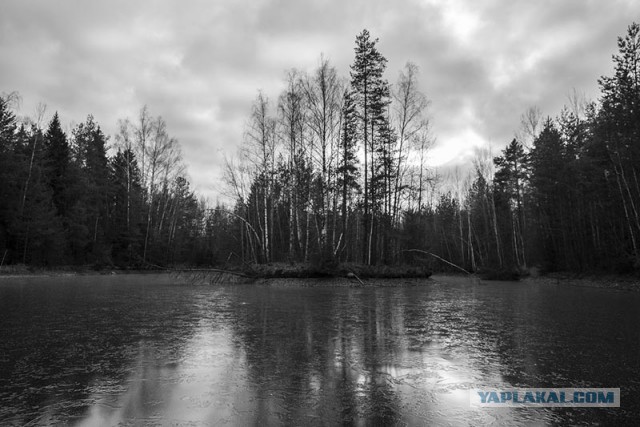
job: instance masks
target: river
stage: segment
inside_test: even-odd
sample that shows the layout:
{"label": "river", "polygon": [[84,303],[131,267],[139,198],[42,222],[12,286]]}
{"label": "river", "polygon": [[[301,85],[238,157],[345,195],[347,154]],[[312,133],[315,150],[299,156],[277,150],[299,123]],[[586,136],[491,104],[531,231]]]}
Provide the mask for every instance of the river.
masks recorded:
{"label": "river", "polygon": [[[315,286],[289,280],[275,284],[212,286],[185,283],[169,275],[109,275],[97,276],[0,278],[0,425],[196,425],[489,425],[633,424],[640,416],[640,294],[613,290],[515,282],[472,282],[464,278],[438,277],[426,280],[390,281],[381,287],[338,287],[328,280]],[[470,406],[469,390],[486,387],[620,387],[621,408],[480,408]]]}

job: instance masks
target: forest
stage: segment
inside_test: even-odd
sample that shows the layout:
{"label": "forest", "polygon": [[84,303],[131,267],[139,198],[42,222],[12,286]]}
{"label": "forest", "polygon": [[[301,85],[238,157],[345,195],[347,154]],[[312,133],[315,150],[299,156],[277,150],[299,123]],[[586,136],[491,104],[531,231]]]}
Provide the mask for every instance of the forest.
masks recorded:
{"label": "forest", "polygon": [[179,266],[207,266],[226,267],[278,262],[317,264],[343,262],[371,265],[428,265],[437,271],[452,268],[440,258],[470,271],[527,271],[533,267],[543,271],[638,273],[640,267],[640,26],[634,22],[619,39],[611,74],[598,79],[601,93],[597,101],[585,100],[575,92],[555,117],[545,116],[534,106],[523,113],[516,137],[499,153],[479,150],[470,168],[443,175],[426,165],[435,139],[430,126],[429,98],[420,88],[420,69],[409,61],[399,72],[394,83],[387,81],[387,60],[367,29],[356,36],[353,63],[343,75],[322,55],[316,68],[308,72],[292,69],[286,73],[283,91],[273,100],[260,91],[254,101],[238,154],[226,159],[225,180],[232,203],[209,206],[191,190],[177,139],[169,134],[167,122],[144,106],[136,117],[119,120],[117,134],[108,137],[91,115],[66,134],[57,113],[45,124],[43,107],[34,118],[17,117],[18,93],[4,93],[0,99],[0,265],[55,266],[91,266],[97,268],[167,268]]}

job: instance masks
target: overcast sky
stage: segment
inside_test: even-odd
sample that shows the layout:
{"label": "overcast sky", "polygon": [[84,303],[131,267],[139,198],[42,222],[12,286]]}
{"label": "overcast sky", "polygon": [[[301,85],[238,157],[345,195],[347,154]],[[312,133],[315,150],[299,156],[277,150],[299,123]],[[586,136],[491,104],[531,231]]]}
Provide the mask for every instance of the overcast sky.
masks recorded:
{"label": "overcast sky", "polygon": [[286,69],[313,70],[322,54],[347,78],[356,36],[365,27],[379,40],[378,49],[388,60],[387,78],[392,83],[407,60],[421,67],[420,86],[431,101],[430,113],[437,144],[432,153],[432,162],[445,166],[468,161],[474,147],[490,145],[495,153],[514,137],[521,115],[529,106],[538,106],[545,115],[556,116],[574,88],[592,99],[598,98],[598,77],[612,74],[611,55],[616,52],[616,40],[634,20],[639,21],[640,6],[636,0],[463,1],[409,0],[383,2],[375,0],[204,0],[174,1],[0,0],[0,94],[18,90],[23,100],[18,114],[32,117],[39,102],[47,104],[48,119],[57,110],[66,129],[92,114],[107,134],[114,135],[118,118],[132,117],[146,103],[152,114],[164,116],[170,134],[179,139],[194,189],[214,201],[220,190],[224,153],[233,154],[240,143],[252,104],[259,88],[274,101],[278,97]]}

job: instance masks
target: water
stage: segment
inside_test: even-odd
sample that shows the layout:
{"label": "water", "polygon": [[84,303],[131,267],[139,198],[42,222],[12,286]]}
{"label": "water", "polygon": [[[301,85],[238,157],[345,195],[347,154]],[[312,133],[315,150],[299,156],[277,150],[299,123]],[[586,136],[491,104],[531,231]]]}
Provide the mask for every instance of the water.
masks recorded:
{"label": "water", "polygon": [[[474,284],[464,279],[440,278],[433,280],[388,282],[394,286],[372,288],[310,287],[289,281],[287,286],[246,285],[224,286],[189,285],[167,275],[0,279],[0,425],[188,425],[484,425],[633,424],[640,414],[640,294],[599,289],[500,282]],[[470,408],[469,388],[511,387],[621,387],[621,408],[538,408]]]}

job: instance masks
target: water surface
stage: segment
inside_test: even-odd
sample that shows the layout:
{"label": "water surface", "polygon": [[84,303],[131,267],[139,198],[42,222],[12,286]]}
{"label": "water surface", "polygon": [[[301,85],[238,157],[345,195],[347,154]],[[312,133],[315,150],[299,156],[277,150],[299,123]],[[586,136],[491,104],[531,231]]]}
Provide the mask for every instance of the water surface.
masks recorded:
{"label": "water surface", "polygon": [[[640,415],[640,295],[630,292],[525,283],[489,282],[479,284],[456,278],[388,282],[395,286],[356,288],[309,286],[287,280],[288,286],[247,285],[209,286],[182,283],[168,275],[119,276],[0,279],[0,425],[8,425],[212,425],[480,425],[494,423],[514,425],[597,424],[633,423]],[[547,409],[471,408],[468,389],[484,387],[621,387],[621,408]]]}

